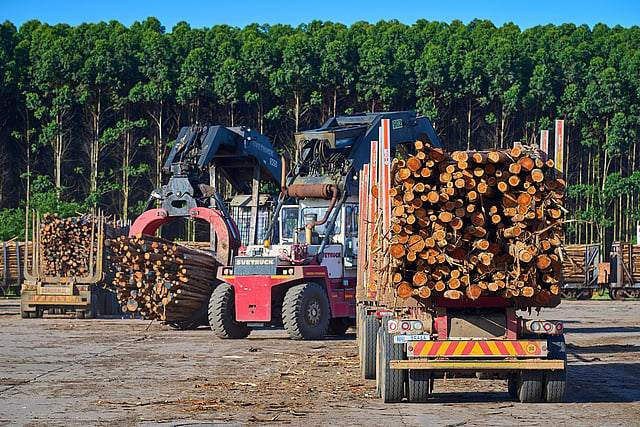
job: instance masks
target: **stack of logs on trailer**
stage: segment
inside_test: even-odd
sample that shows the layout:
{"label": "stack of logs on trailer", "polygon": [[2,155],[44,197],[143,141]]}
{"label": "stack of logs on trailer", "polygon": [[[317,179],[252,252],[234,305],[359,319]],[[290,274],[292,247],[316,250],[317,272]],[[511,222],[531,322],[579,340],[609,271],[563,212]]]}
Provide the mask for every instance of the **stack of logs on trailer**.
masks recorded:
{"label": "stack of logs on trailer", "polygon": [[[18,291],[24,278],[24,265],[25,247],[24,242],[9,241],[7,242],[0,242],[0,285],[3,295],[7,295],[10,291]],[[31,259],[31,253],[28,258]]]}
{"label": "stack of logs on trailer", "polygon": [[610,255],[610,275],[609,279],[610,287],[610,294],[611,298],[619,300],[627,298],[640,298],[640,245],[635,245],[629,242],[613,242]]}
{"label": "stack of logs on trailer", "polygon": [[[77,217],[61,218],[56,214],[45,213],[42,218],[42,223],[40,235],[40,239],[44,276],[65,276],[86,277],[89,273],[89,264],[94,260],[90,259],[92,235],[91,234],[93,217],[89,215]],[[94,257],[97,251],[93,250]]]}
{"label": "stack of logs on trailer", "polygon": [[219,264],[212,252],[192,248],[149,235],[138,234],[136,237],[128,238],[123,237],[107,241],[107,245],[112,249],[117,271],[113,283],[117,291],[117,296],[124,312],[138,313],[147,318],[178,326],[183,322],[197,322],[201,312],[206,310],[211,293],[217,283],[215,272]]}
{"label": "stack of logs on trailer", "polygon": [[[99,244],[104,243],[96,236],[92,235],[93,226],[99,221],[99,217],[89,214],[75,217],[61,218],[56,214],[45,213],[42,218],[42,224],[40,234],[40,241],[44,275],[54,277],[87,277],[90,272],[89,264],[94,263],[97,252],[97,247],[91,248],[92,238]],[[104,238],[114,238],[124,233],[125,229],[116,222],[106,220],[104,224]],[[104,267],[105,272],[109,269]]]}
{"label": "stack of logs on trailer", "polygon": [[559,295],[562,264],[558,249],[562,240],[561,224],[564,181],[555,177],[553,160],[542,161],[539,151],[521,145],[507,151],[462,151],[449,154],[416,140],[416,154],[404,160],[394,159],[391,170],[391,190],[392,210],[389,248],[390,262],[380,263],[378,273],[391,279],[380,282],[393,284],[399,298],[441,296],[451,299],[466,297],[472,300],[488,295],[497,295],[505,298],[524,297],[532,301],[534,305],[544,305],[555,295]]}

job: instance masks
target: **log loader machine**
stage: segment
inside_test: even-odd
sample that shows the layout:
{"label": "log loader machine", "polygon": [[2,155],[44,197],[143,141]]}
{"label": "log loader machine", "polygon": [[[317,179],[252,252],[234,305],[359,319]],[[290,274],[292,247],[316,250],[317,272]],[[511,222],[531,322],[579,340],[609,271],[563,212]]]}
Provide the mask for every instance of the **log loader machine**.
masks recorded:
{"label": "log loader machine", "polygon": [[250,245],[233,259],[233,264],[219,268],[218,277],[222,283],[212,293],[209,309],[209,322],[213,331],[221,338],[243,338],[249,335],[253,327],[282,326],[293,339],[320,339],[328,330],[337,334],[344,333],[355,321],[355,289],[357,273],[358,231],[358,172],[370,158],[373,142],[378,139],[380,123],[385,118],[392,124],[391,144],[394,149],[407,149],[416,139],[429,140],[434,147],[442,146],[429,120],[425,117],[418,117],[413,111],[399,112],[358,114],[339,116],[328,119],[320,128],[295,134],[299,159],[284,181],[276,210],[263,245]]}
{"label": "log loader machine", "polygon": [[[223,198],[217,190],[223,178],[236,194],[250,194],[248,204],[251,211],[251,219],[248,224],[250,230],[245,230],[249,243],[255,243],[259,233],[258,221],[262,186],[279,188],[282,177],[282,160],[265,136],[248,127],[228,127],[196,124],[181,129],[163,168],[164,172],[170,174],[168,183],[152,192],[142,213],[131,226],[130,233],[131,238],[140,233],[153,235],[159,227],[177,219],[202,220],[210,224],[209,236],[212,249],[220,265],[229,265],[241,246],[241,233],[227,209]],[[180,328],[189,328],[200,325],[206,317],[206,312],[193,314],[192,319],[180,325],[171,325]],[[154,207],[154,200],[160,206]]]}

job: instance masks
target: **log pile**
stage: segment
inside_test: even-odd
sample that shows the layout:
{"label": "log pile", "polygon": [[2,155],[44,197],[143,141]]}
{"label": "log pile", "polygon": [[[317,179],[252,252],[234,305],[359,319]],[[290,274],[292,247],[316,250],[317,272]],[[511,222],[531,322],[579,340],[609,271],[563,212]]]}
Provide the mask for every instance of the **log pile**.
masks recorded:
{"label": "log pile", "polygon": [[563,253],[563,262],[562,275],[564,283],[584,283],[586,275],[585,257],[588,245],[586,244],[574,244],[570,245],[562,245]]}
{"label": "log pile", "polygon": [[640,245],[622,242],[613,242],[611,250],[611,256],[613,260],[614,255],[622,258],[622,263],[629,268],[629,247],[632,246],[631,261],[631,267],[628,272],[633,276],[635,282],[640,282]]}
{"label": "log pile", "polygon": [[[0,242],[0,284],[5,285],[3,284],[15,286],[20,285],[24,274],[24,263],[25,247],[24,242],[7,241],[9,242]],[[31,254],[29,254],[29,261],[31,258]]]}
{"label": "log pile", "polygon": [[216,273],[218,265],[213,253],[177,244],[173,242],[153,236],[139,234],[132,238],[122,237],[107,241],[107,245],[113,250],[113,258],[117,269],[113,283],[123,312],[139,313],[146,318],[172,324],[194,320],[194,315],[206,309],[210,295],[216,284]]}
{"label": "log pile", "polygon": [[482,296],[519,297],[532,298],[539,305],[547,304],[553,295],[559,295],[562,264],[558,250],[561,243],[561,224],[564,181],[554,178],[554,165],[552,161],[543,162],[531,148],[520,146],[508,151],[465,151],[448,154],[441,149],[432,148],[420,141],[415,141],[416,154],[404,160],[394,159],[391,170],[391,190],[392,211],[388,253],[390,261],[379,272],[389,278],[399,298],[441,296],[451,299],[467,298],[474,300]]}
{"label": "log pile", "polygon": [[[65,276],[88,277],[90,272],[90,264],[96,262],[97,244],[101,241],[98,237],[98,221],[104,220],[99,216],[88,215],[66,218],[61,218],[56,214],[47,213],[43,215],[40,232],[40,245],[42,257],[43,270],[44,276]],[[104,238],[112,238],[122,234],[123,229],[114,221],[105,221],[103,228]],[[91,259],[92,249],[92,238],[94,242],[93,253],[93,259]]]}

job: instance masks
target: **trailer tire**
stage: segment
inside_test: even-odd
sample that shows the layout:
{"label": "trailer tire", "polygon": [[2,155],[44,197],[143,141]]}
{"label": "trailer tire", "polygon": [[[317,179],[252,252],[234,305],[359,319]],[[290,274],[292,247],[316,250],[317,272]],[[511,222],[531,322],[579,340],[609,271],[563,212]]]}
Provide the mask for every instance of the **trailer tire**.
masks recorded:
{"label": "trailer tire", "polygon": [[507,383],[508,391],[509,395],[513,398],[517,398],[518,396],[518,374],[516,373],[510,373],[508,374]]}
{"label": "trailer tire", "polygon": [[383,328],[379,327],[376,333],[376,354],[375,359],[376,363],[376,367],[375,371],[376,373],[375,377],[376,381],[376,391],[379,397],[382,397],[382,382],[383,374],[382,353],[381,349],[383,345]]}
{"label": "trailer tire", "polygon": [[26,311],[21,307],[20,311],[21,317],[22,318],[29,318],[30,316],[28,311]]}
{"label": "trailer tire", "polygon": [[432,382],[432,375],[430,371],[426,370],[409,370],[408,379],[408,402],[421,403],[427,402],[431,390]]}
{"label": "trailer tire", "polygon": [[535,403],[540,401],[542,397],[542,390],[543,378],[542,371],[528,370],[520,371],[518,389],[518,397],[521,403]]}
{"label": "trailer tire", "polygon": [[283,305],[282,315],[284,327],[291,338],[301,340],[311,340],[323,338],[327,330],[329,322],[329,302],[325,291],[319,284],[311,282],[298,285],[292,287],[286,292]]}
{"label": "trailer tire", "polygon": [[386,330],[385,322],[384,321],[378,336],[380,337],[378,351],[380,354],[380,368],[381,378],[379,382],[380,386],[381,397],[385,403],[396,403],[402,401],[405,393],[405,371],[398,369],[390,369],[390,360],[403,360],[405,357],[403,345],[394,343],[393,338]]}
{"label": "trailer tire", "polygon": [[211,329],[217,337],[224,339],[240,339],[245,338],[250,334],[251,330],[246,324],[235,320],[235,292],[233,286],[227,283],[223,283],[218,285],[211,295],[209,300],[208,313],[209,322]]}
{"label": "trailer tire", "polygon": [[552,371],[550,370],[545,372],[543,391],[543,397],[547,403],[559,403],[564,402],[566,396],[567,386],[566,344],[565,343],[564,336],[560,335],[561,336],[551,336],[548,338],[549,358],[555,360],[564,360],[564,369]]}
{"label": "trailer tire", "polygon": [[328,335],[339,336],[344,335],[351,325],[351,323],[348,318],[331,318],[329,321],[327,333]]}
{"label": "trailer tire", "polygon": [[377,336],[380,325],[377,317],[373,315],[365,315],[362,320],[361,343],[361,353],[360,357],[361,373],[364,379],[376,379]]}
{"label": "trailer tire", "polygon": [[362,341],[363,343],[362,335],[364,326],[363,325],[363,314],[364,308],[360,306],[357,306],[356,313],[356,340],[358,351],[358,356],[360,361],[362,361],[363,354],[363,350]]}

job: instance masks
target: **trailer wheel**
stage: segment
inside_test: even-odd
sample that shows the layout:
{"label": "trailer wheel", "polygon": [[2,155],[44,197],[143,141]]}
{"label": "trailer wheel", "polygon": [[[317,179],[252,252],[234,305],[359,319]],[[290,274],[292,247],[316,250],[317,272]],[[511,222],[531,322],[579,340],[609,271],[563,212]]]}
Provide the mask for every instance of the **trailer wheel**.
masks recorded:
{"label": "trailer wheel", "polygon": [[20,310],[21,318],[29,318],[30,316],[29,314],[30,312],[23,310],[25,309],[21,306]]}
{"label": "trailer wheel", "polygon": [[508,392],[511,397],[516,398],[518,397],[518,374],[516,373],[510,373],[507,380]]}
{"label": "trailer wheel", "polygon": [[339,336],[344,335],[351,325],[351,324],[348,318],[331,318],[329,321],[327,333],[329,335]]}
{"label": "trailer wheel", "polygon": [[376,352],[375,359],[376,367],[375,371],[376,387],[376,391],[379,397],[382,397],[382,386],[383,372],[382,353],[381,349],[383,345],[383,328],[379,327],[376,333]]}
{"label": "trailer wheel", "polygon": [[524,370],[520,372],[518,388],[518,397],[521,403],[532,403],[539,402],[542,397],[542,388],[543,378],[542,371]]}
{"label": "trailer wheel", "polygon": [[589,300],[592,298],[593,294],[593,292],[591,288],[588,288],[577,294],[576,300]]}
{"label": "trailer wheel", "polygon": [[408,398],[409,402],[423,403],[428,401],[428,399],[432,385],[432,376],[430,371],[426,370],[409,370],[408,381]]}
{"label": "trailer wheel", "polygon": [[362,359],[362,353],[363,355],[362,346],[363,341],[362,337],[363,327],[364,329],[363,322],[363,314],[364,308],[360,306],[357,306],[356,313],[356,342],[358,351],[358,355],[360,362]]}
{"label": "trailer wheel", "polygon": [[360,364],[362,376],[366,379],[376,379],[376,359],[377,355],[376,351],[377,345],[377,336],[380,325],[376,316],[372,315],[365,315],[362,320]]}
{"label": "trailer wheel", "polygon": [[250,334],[251,330],[245,323],[235,321],[235,294],[233,286],[227,283],[223,283],[218,285],[211,295],[209,302],[208,314],[210,327],[217,337],[225,339],[238,339],[245,338]]}
{"label": "trailer wheel", "polygon": [[551,336],[548,338],[549,358],[555,360],[564,360],[564,370],[546,371],[545,374],[543,390],[543,396],[546,402],[551,403],[559,403],[564,402],[566,396],[567,386],[566,353],[566,348],[564,336],[560,335],[561,336]]}
{"label": "trailer wheel", "polygon": [[77,310],[76,309],[75,314],[76,319],[84,319],[85,317],[85,311],[83,310]]}
{"label": "trailer wheel", "polygon": [[284,299],[282,314],[284,327],[291,338],[308,340],[321,339],[325,334],[327,330],[329,321],[329,302],[326,294],[323,288],[316,283],[306,283],[291,287],[287,292]]}
{"label": "trailer wheel", "polygon": [[611,288],[609,292],[610,294],[611,299],[619,301],[623,301],[626,300],[624,291],[623,289],[615,288]]}
{"label": "trailer wheel", "polygon": [[384,322],[379,333],[380,341],[377,349],[380,354],[380,368],[381,378],[379,383],[380,387],[381,397],[385,403],[396,403],[401,401],[404,397],[405,385],[405,371],[397,369],[390,369],[390,360],[401,360],[405,358],[403,344],[394,344],[393,338],[386,330],[386,326]]}

